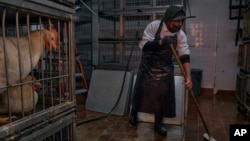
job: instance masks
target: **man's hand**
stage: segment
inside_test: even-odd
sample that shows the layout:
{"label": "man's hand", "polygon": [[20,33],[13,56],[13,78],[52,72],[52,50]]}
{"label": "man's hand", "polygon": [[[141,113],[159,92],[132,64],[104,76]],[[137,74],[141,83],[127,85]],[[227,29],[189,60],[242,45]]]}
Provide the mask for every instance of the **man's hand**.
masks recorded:
{"label": "man's hand", "polygon": [[174,36],[166,36],[162,38],[160,42],[162,43],[159,45],[163,45],[164,47],[164,45],[175,44],[176,40],[176,37]]}
{"label": "man's hand", "polygon": [[192,88],[192,83],[191,79],[187,79],[184,83],[185,84],[185,88],[189,90],[193,89]]}

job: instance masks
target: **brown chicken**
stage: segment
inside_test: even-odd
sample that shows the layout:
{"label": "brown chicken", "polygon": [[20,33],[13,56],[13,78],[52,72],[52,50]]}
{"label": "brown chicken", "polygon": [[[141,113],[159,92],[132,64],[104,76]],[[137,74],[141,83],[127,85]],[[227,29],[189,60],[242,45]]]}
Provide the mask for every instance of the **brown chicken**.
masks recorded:
{"label": "brown chicken", "polygon": [[[9,108],[12,114],[20,114],[23,112],[21,111],[27,112],[31,111],[37,103],[38,99],[38,95],[36,91],[43,85],[39,82],[34,82],[32,87],[32,83],[27,83],[23,85],[11,87],[9,89],[9,103],[8,100],[8,96],[7,91],[3,92],[0,96],[0,114],[4,114],[9,113]],[[0,124],[7,123],[9,122],[9,117],[1,117],[0,120]],[[29,75],[22,81],[24,82],[28,82],[34,80],[35,78],[30,75]],[[22,95],[23,97],[23,103],[22,100]],[[23,105],[23,110],[22,107],[22,103]],[[9,105],[10,107],[8,108]]]}
{"label": "brown chicken", "polygon": [[[5,51],[4,53],[4,48],[3,37],[0,37],[0,90],[0,94],[4,92],[6,90],[5,86],[7,86],[7,81],[9,84],[13,84],[19,82],[25,78],[37,64],[42,54],[44,48],[48,50],[50,50],[51,46],[54,50],[58,50],[59,46],[58,45],[58,38],[56,38],[56,36],[54,32],[50,32],[47,30],[37,30],[39,31],[34,31],[30,33],[30,48],[29,49],[28,36],[21,37],[19,38],[20,56],[19,55],[18,51],[17,38],[13,37],[6,37],[5,40]],[[19,60],[20,62],[20,68],[19,65]],[[31,52],[30,54],[30,49],[31,47]],[[5,61],[6,63],[8,65],[5,65]],[[6,73],[7,70],[7,75]],[[20,74],[21,71],[21,76]]]}

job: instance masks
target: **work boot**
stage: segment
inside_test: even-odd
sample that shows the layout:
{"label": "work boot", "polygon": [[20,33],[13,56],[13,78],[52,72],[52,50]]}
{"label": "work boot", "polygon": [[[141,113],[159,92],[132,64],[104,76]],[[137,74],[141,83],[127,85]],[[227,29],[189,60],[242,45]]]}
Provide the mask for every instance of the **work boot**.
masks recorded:
{"label": "work boot", "polygon": [[134,126],[137,126],[137,111],[136,110],[132,110],[130,115],[129,120],[130,124]]}
{"label": "work boot", "polygon": [[162,122],[156,122],[154,127],[156,132],[160,135],[163,136],[167,136],[167,131],[165,127],[164,127]]}

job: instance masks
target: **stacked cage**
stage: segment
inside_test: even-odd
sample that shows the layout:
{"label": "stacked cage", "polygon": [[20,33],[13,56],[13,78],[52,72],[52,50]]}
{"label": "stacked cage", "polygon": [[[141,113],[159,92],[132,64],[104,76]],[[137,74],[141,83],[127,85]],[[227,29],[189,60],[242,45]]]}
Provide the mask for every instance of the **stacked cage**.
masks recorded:
{"label": "stacked cage", "polygon": [[236,96],[239,104],[238,105],[238,111],[242,113],[247,113],[245,114],[249,115],[250,109],[250,5],[249,7],[250,2],[249,0],[245,0],[244,2],[246,6],[244,7],[243,14],[243,28],[242,32],[243,36],[243,40],[242,44],[239,45],[238,54],[238,66],[240,69],[240,71],[238,75],[237,74],[236,91]]}
{"label": "stacked cage", "polygon": [[75,69],[70,66],[74,65],[74,61],[73,39],[73,24],[74,5],[73,1],[67,0],[20,0],[16,1],[2,0],[0,2],[1,19],[0,34],[0,96],[0,110],[1,114],[0,121],[0,140],[21,140],[25,141],[36,140],[47,141],[51,140],[60,141],[70,141],[74,140],[75,124],[75,109],[74,86],[74,80],[73,76]]}
{"label": "stacked cage", "polygon": [[[76,4],[75,8],[76,12],[75,25],[74,27],[76,32],[74,33],[75,37],[75,43],[77,51],[76,52],[76,56],[79,57],[79,60],[84,69],[85,74],[84,76],[89,85],[92,73],[92,65],[93,67],[92,60],[93,56],[92,55],[92,14],[93,15],[97,13],[91,13],[93,12],[91,8],[92,4],[92,1],[90,0],[85,0],[82,4],[80,0],[76,0]],[[76,89],[81,89],[82,87],[80,83],[81,81],[79,77],[76,77]]]}
{"label": "stacked cage", "polygon": [[[139,65],[140,60],[141,52],[138,46],[140,40],[142,36],[143,32],[145,28],[152,20],[161,19],[166,9],[170,5],[176,5],[183,6],[184,4],[182,0],[123,0],[119,1],[113,0],[99,0],[98,6],[99,8],[99,34],[98,38],[99,42],[99,46],[98,65],[126,66],[128,60],[130,59],[129,67],[136,71]],[[129,58],[130,54],[132,58]],[[131,49],[133,52],[131,53]]]}

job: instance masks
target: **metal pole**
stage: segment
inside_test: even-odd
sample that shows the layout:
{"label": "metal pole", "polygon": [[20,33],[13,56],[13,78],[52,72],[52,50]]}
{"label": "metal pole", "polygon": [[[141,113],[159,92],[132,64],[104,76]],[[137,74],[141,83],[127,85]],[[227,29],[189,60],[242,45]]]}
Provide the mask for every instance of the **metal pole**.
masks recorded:
{"label": "metal pole", "polygon": [[85,3],[81,0],[79,1],[89,10],[96,16],[98,15]]}

